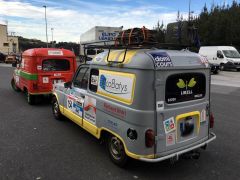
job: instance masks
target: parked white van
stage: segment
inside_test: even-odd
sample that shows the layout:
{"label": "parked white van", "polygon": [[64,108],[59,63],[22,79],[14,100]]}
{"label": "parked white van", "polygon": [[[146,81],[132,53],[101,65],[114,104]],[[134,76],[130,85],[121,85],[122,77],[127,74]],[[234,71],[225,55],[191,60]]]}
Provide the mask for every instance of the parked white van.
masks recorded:
{"label": "parked white van", "polygon": [[215,64],[219,64],[221,70],[230,69],[235,69],[238,71],[240,71],[240,55],[238,51],[234,47],[230,46],[202,46],[199,51],[199,54],[208,58],[209,63]]}

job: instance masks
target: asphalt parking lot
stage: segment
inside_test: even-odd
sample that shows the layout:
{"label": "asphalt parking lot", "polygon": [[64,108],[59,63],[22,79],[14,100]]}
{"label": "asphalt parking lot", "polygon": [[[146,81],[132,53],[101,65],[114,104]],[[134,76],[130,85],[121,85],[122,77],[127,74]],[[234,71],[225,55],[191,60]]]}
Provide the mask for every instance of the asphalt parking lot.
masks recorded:
{"label": "asphalt parking lot", "polygon": [[22,180],[43,179],[73,180],[76,179],[125,179],[175,179],[182,180],[197,179],[201,180],[210,179],[239,179],[240,173],[240,140],[239,142],[240,116],[239,106],[240,98],[240,72],[231,72],[226,71],[222,72],[218,75],[212,75],[212,110],[215,116],[215,124],[214,131],[217,135],[217,139],[209,145],[206,151],[202,151],[200,159],[196,160],[192,159],[183,159],[172,165],[168,161],[152,164],[132,160],[124,170],[112,164],[102,144],[92,136],[70,121],[59,122],[54,119],[51,113],[51,106],[46,100],[34,106],[28,105],[23,94],[14,92],[11,88],[10,82],[13,69],[7,65],[0,64],[0,98],[1,102],[0,107],[0,180],[7,180],[24,179]]}

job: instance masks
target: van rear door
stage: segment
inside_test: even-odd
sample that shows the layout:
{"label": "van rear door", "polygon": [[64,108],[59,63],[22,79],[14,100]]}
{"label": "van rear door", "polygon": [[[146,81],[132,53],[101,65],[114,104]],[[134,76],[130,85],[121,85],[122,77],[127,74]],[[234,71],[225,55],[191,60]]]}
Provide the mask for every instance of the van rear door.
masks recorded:
{"label": "van rear door", "polygon": [[157,111],[157,131],[156,150],[156,154],[160,154],[163,155],[164,153],[168,154],[172,152],[186,148],[196,143],[200,143],[208,138],[208,122],[207,120],[209,100],[209,69],[194,69],[190,70],[184,70],[156,71],[156,78],[157,82],[162,82],[157,85],[156,89]]}
{"label": "van rear door", "polygon": [[71,80],[75,71],[75,59],[73,58],[65,57],[57,58],[45,57],[41,57],[43,58],[39,58],[38,62],[37,69],[39,76],[39,89],[43,90],[44,91],[51,91],[52,89],[52,85],[56,83],[67,82]]}

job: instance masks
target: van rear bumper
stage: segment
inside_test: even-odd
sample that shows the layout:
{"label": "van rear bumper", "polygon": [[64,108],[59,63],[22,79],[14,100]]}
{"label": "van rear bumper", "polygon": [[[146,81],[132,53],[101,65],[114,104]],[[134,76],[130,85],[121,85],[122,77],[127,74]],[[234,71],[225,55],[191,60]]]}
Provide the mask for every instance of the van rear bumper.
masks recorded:
{"label": "van rear bumper", "polygon": [[201,143],[196,145],[180,151],[176,152],[173,153],[159,158],[152,159],[144,158],[140,158],[139,160],[147,162],[158,162],[168,159],[175,157],[177,157],[177,158],[181,155],[188,152],[193,150],[196,149],[197,149],[206,145],[212,141],[216,139],[216,135],[212,132],[211,131],[209,139]]}

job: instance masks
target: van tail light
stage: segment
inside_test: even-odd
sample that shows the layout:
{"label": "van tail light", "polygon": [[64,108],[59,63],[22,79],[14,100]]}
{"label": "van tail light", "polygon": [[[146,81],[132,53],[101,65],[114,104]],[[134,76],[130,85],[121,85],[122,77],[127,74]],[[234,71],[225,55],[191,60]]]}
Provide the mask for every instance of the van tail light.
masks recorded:
{"label": "van tail light", "polygon": [[210,120],[209,118],[210,124],[210,128],[213,128],[214,126],[214,117],[212,113],[210,115]]}
{"label": "van tail light", "polygon": [[37,83],[33,83],[33,89],[38,89],[38,84]]}
{"label": "van tail light", "polygon": [[155,142],[155,138],[154,131],[152,129],[148,129],[145,133],[145,143],[146,147],[150,148],[154,146]]}

